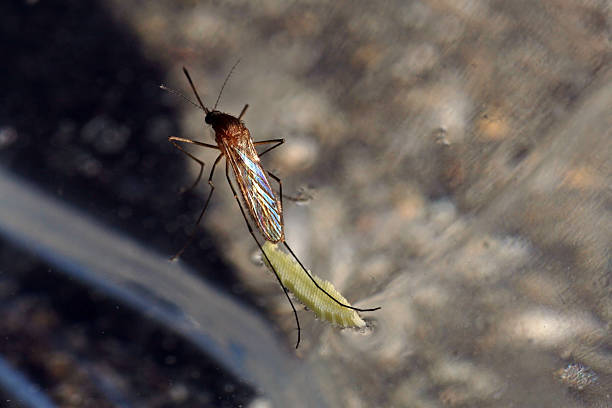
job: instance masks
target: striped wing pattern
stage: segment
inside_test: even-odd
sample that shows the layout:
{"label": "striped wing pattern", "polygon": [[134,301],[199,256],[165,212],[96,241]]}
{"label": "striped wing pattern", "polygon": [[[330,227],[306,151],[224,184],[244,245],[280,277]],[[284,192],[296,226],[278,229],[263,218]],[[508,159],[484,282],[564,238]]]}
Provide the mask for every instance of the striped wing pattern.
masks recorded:
{"label": "striped wing pattern", "polygon": [[260,164],[252,160],[243,151],[236,149],[231,149],[236,153],[235,158],[238,159],[236,163],[238,169],[243,170],[237,176],[242,179],[238,181],[242,185],[244,198],[260,230],[268,241],[277,242],[281,241],[283,237],[282,219],[280,206]]}

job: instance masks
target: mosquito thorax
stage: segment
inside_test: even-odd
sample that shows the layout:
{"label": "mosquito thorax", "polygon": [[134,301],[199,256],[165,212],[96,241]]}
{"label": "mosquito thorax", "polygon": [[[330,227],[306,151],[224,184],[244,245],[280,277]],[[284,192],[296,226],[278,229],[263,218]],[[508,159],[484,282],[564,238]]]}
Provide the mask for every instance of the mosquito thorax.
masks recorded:
{"label": "mosquito thorax", "polygon": [[239,130],[241,122],[235,117],[226,113],[221,112],[216,110],[212,110],[207,113],[205,118],[205,122],[210,125],[211,125],[215,133],[219,133],[224,134],[228,132],[232,134]]}

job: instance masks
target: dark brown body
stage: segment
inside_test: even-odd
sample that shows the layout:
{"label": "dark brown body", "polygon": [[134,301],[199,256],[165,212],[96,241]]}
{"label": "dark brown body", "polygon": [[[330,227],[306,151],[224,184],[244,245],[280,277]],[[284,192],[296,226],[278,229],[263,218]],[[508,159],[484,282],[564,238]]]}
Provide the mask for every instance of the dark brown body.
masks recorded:
{"label": "dark brown body", "polygon": [[232,168],[242,196],[252,218],[265,239],[274,243],[284,242],[284,232],[281,202],[276,197],[267,178],[249,132],[244,123],[234,116],[217,111],[210,111],[206,117],[206,122],[210,124],[215,132],[215,139],[219,149],[224,154]]}

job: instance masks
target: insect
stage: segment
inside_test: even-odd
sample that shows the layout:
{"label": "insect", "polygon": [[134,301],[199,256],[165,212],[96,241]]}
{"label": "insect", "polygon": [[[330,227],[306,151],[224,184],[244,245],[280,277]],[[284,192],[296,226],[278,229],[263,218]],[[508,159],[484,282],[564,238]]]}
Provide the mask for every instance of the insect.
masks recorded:
{"label": "insect", "polygon": [[[222,158],[226,157],[225,168],[226,178],[250,233],[282,288],[292,308],[298,330],[296,350],[300,344],[301,330],[298,315],[288,292],[273,264],[259,242],[251,225],[231,179],[229,171],[231,167],[245,205],[258,230],[266,241],[275,244],[282,243],[316,287],[339,306],[361,312],[378,310],[380,307],[365,309],[356,308],[337,299],[320,285],[306,269],[286,242],[283,222],[282,187],[282,180],[272,173],[264,170],[261,164],[260,157],[284,143],[284,139],[277,139],[254,141],[242,119],[249,105],[245,105],[238,117],[216,110],[222,92],[238,61],[231,69],[222,86],[218,97],[212,109],[207,108],[202,101],[187,69],[183,66],[183,71],[193,91],[198,103],[196,104],[180,93],[162,85],[161,88],[177,94],[205,112],[205,124],[211,125],[215,133],[216,145],[173,136],[167,138],[176,148],[198,163],[200,167],[199,174],[190,189],[195,187],[201,179],[205,164],[180,146],[177,142],[191,144],[220,151],[213,164],[208,179],[210,190],[203,208],[196,221],[194,230],[185,244],[171,259],[178,258],[192,241],[211,199],[215,186],[212,181],[215,168]],[[266,174],[278,184],[279,192],[278,199],[272,188]],[[258,154],[254,146],[272,145]]]}
{"label": "insect", "polygon": [[[278,249],[277,245],[267,241],[262,246],[266,255],[266,259],[272,262],[266,264],[271,271],[274,267],[285,287],[310,310],[319,318],[342,327],[365,328],[366,324],[356,311],[342,306],[332,300],[323,292],[319,290],[303,272],[299,264],[289,255]],[[339,293],[331,283],[318,277],[311,273],[315,281],[337,300],[348,305],[348,301]]]}

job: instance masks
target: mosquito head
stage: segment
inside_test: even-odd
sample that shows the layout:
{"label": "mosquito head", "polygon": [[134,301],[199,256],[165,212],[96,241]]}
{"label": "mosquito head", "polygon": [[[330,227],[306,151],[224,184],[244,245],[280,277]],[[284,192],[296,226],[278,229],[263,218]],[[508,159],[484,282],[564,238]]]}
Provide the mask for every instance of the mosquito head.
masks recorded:
{"label": "mosquito head", "polygon": [[214,125],[218,120],[222,114],[222,112],[215,110],[209,110],[206,114],[205,119],[205,123],[209,124],[210,125]]}

